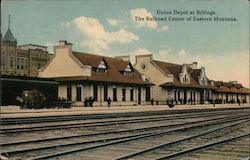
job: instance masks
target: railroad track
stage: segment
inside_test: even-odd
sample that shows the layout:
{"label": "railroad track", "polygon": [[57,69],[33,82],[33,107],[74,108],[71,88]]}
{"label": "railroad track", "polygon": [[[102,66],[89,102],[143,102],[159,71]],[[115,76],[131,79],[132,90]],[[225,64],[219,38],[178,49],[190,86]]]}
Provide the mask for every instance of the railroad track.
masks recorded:
{"label": "railroad track", "polygon": [[[194,113],[192,114],[188,113],[179,115],[169,115],[151,116],[147,116],[138,118],[120,119],[115,118],[115,119],[108,120],[102,121],[82,122],[78,122],[63,124],[54,124],[56,123],[36,126],[27,126],[22,127],[21,123],[16,127],[11,126],[10,128],[2,126],[1,131],[0,129],[0,134],[6,134],[15,133],[41,131],[53,130],[62,129],[70,129],[88,127],[86,128],[93,127],[103,127],[115,125],[120,125],[136,123],[156,122],[177,119],[181,119],[194,118],[198,116],[200,117],[217,116],[222,115],[235,113],[236,112],[228,111],[222,111],[224,112],[214,113],[209,113],[211,112],[205,113]],[[242,110],[244,111],[239,111],[238,114],[246,111]]]}
{"label": "railroad track", "polygon": [[[174,141],[165,143],[155,146],[136,152],[117,158],[117,160],[126,160],[130,159],[139,160],[148,160],[146,159],[153,160],[151,159],[158,160],[165,160],[183,158],[183,157],[190,158],[192,154],[204,151],[205,149],[209,149],[216,146],[236,140],[249,137],[249,134],[247,130],[250,120],[232,124],[227,126],[219,127],[208,130],[202,133],[192,135],[188,137]],[[240,155],[234,158],[241,158],[249,156],[249,151],[246,155],[246,148],[243,157]],[[240,133],[238,130],[245,127],[245,133]],[[224,158],[220,157],[222,159],[229,158],[228,155],[224,155]],[[201,153],[199,158],[203,159]],[[217,152],[217,156],[221,153]],[[248,148],[249,150],[249,145]]]}
{"label": "railroad track", "polygon": [[[163,141],[170,141],[167,143],[171,145],[171,151],[166,153],[165,150],[160,153],[164,155],[159,157],[159,153],[153,158],[152,156],[146,157],[144,152],[140,159],[166,159],[174,158],[179,157],[204,149],[239,138],[238,133],[235,133],[233,138],[230,137],[233,136],[229,133],[236,131],[243,126],[246,127],[245,123],[249,123],[249,119],[244,121],[238,122],[226,122],[226,124],[218,126],[219,125],[214,123],[217,127],[212,128],[208,130],[203,128],[209,124],[202,124],[190,127],[185,127],[158,133],[153,133],[148,135],[144,135],[139,137],[135,137],[127,139],[110,142],[90,147],[87,147],[54,154],[55,153],[44,156],[30,158],[33,160],[40,160],[53,158],[62,159],[82,159],[95,160],[102,159],[100,160],[118,159],[116,160],[125,159],[138,159],[136,157],[129,158],[123,157],[118,157],[121,155],[126,155],[126,153],[130,153],[135,150],[139,150],[143,148],[150,148],[150,149]],[[177,132],[181,132],[190,131],[191,128],[193,132],[198,132],[200,133],[195,135],[191,134],[184,136],[177,140],[173,141],[173,136],[169,136],[171,132],[172,135]],[[206,136],[206,140],[209,136],[213,138],[213,141],[214,142],[200,145],[200,141],[202,137]],[[216,133],[222,133],[220,132],[227,133],[230,138],[223,138],[222,140],[218,138],[215,141],[214,138]],[[239,135],[243,137],[249,136],[249,133]],[[195,142],[195,146],[189,141]],[[220,137],[225,136],[224,134],[219,136]],[[187,142],[183,145],[183,144],[184,142]],[[191,150],[190,145],[192,145]],[[182,146],[179,145],[182,144]]]}
{"label": "railroad track", "polygon": [[203,148],[198,148],[195,150],[191,151],[191,153],[185,155],[185,154],[180,155],[181,159],[186,160],[196,159],[209,160],[219,160],[223,159],[240,160],[249,160],[250,158],[250,145],[249,147],[250,138],[249,134],[244,136],[244,135],[225,140],[213,145],[210,144],[210,145],[203,146]]}
{"label": "railroad track", "polygon": [[[72,143],[67,143],[62,144],[64,138],[60,137],[63,139],[58,139],[61,143],[61,144],[57,144],[53,146],[45,146],[35,147],[31,145],[29,149],[22,147],[18,143],[6,144],[2,144],[3,149],[11,145],[15,147],[19,145],[18,149],[19,148],[25,148],[21,150],[9,151],[5,150],[5,154],[12,158],[17,159],[23,156],[25,156],[24,160],[25,159],[32,157],[36,155],[40,155],[41,156],[34,159],[46,159],[59,156],[73,153],[85,150],[85,151],[107,146],[111,146],[117,144],[146,139],[151,137],[152,138],[165,135],[166,136],[171,133],[173,134],[178,132],[182,132],[188,130],[195,129],[195,128],[199,130],[204,127],[209,128],[214,128],[215,125],[222,125],[226,123],[229,123],[233,121],[239,123],[244,123],[244,121],[248,121],[248,116],[242,114],[236,116],[220,118],[215,118],[208,120],[203,120],[191,123],[191,122],[186,124],[178,125],[174,126],[173,124],[171,129],[170,126],[172,125],[165,125],[165,129],[161,126],[154,126],[159,130],[155,130],[151,128],[138,129],[127,131],[116,131],[116,135],[109,133],[105,133],[106,137],[98,137],[98,134],[91,134],[87,137],[86,135],[88,141],[82,139],[68,140]],[[39,143],[39,141],[35,141],[31,143]],[[53,142],[52,138],[47,141]],[[20,142],[24,144],[30,144],[25,142]],[[139,131],[145,131],[141,133]],[[43,156],[47,154],[49,156]],[[92,139],[89,138],[91,135]],[[236,124],[231,124],[234,125]]]}
{"label": "railroad track", "polygon": [[200,109],[180,110],[171,110],[161,111],[141,112],[121,113],[100,114],[85,115],[83,114],[78,115],[50,116],[33,117],[13,118],[1,118],[0,121],[2,126],[6,125],[23,124],[39,123],[46,122],[60,122],[76,120],[80,120],[99,119],[115,118],[126,117],[140,117],[144,116],[161,115],[179,114],[192,113],[196,113],[203,112],[201,113],[207,112],[211,112],[236,111],[241,111],[239,110],[245,111],[250,109],[250,107],[244,107],[240,108],[222,108],[206,109],[202,108]]}

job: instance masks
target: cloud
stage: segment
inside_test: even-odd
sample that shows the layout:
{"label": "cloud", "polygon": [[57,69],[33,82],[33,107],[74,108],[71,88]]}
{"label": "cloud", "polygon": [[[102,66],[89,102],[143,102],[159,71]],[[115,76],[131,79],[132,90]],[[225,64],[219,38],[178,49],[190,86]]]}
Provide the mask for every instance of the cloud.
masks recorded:
{"label": "cloud", "polygon": [[[162,25],[164,26],[159,27],[156,21],[147,21],[146,18],[148,17],[152,18],[154,16],[150,13],[152,12],[147,11],[147,9],[143,8],[138,8],[130,10],[130,15],[132,20],[135,24],[137,28],[145,27],[156,30],[158,32],[165,32],[169,30],[169,27],[166,25]],[[142,21],[138,20],[138,16],[140,18],[144,18],[144,20]]]}
{"label": "cloud", "polygon": [[110,32],[105,30],[103,26],[99,21],[98,19],[81,16],[74,19],[73,22],[76,27],[81,33],[87,37],[87,40],[81,42],[81,44],[87,47],[93,51],[98,52],[109,48],[109,44],[114,43],[130,43],[130,42],[139,40],[138,36],[133,33],[128,31],[124,29],[121,29],[115,32]]}
{"label": "cloud", "polygon": [[169,30],[169,27],[165,25],[163,26],[162,26],[156,29],[158,33],[159,32],[163,32],[164,31],[165,32]]}
{"label": "cloud", "polygon": [[56,47],[57,43],[53,42],[49,41],[51,42],[47,42],[43,45],[48,47],[48,52],[50,53],[54,53],[53,49],[55,45]]}
{"label": "cloud", "polygon": [[157,23],[154,21],[136,21],[136,17],[140,17],[144,18],[149,17],[153,17],[152,14],[145,9],[143,8],[138,8],[130,10],[130,13],[132,21],[137,25],[135,26],[139,28],[142,27],[147,27],[153,29],[157,29]]}
{"label": "cloud", "polygon": [[61,22],[60,25],[62,27],[70,27],[71,25],[71,23],[69,22]]}
{"label": "cloud", "polygon": [[121,20],[108,18],[107,20],[110,25],[113,26],[118,26],[123,22]]}
{"label": "cloud", "polygon": [[181,49],[178,53],[178,55],[182,56],[187,54],[185,50],[186,49]]}
{"label": "cloud", "polygon": [[135,51],[131,52],[131,55],[143,55],[152,54],[152,52],[146,49],[142,48],[137,48]]}

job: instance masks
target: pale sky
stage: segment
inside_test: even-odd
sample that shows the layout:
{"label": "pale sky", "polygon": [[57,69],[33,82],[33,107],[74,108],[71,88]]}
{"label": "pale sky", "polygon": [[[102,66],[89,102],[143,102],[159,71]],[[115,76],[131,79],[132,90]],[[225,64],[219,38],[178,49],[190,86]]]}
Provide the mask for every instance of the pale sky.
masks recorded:
{"label": "pale sky", "polygon": [[[153,53],[155,59],[178,64],[187,63],[198,62],[198,67],[206,67],[207,78],[215,80],[232,81],[236,80],[249,88],[249,4],[248,0],[59,0],[4,0],[2,3],[2,34],[5,34],[8,24],[8,15],[11,14],[11,29],[19,45],[31,43],[35,44],[48,46],[50,51],[53,52],[52,46],[57,45],[59,40],[66,40],[73,43],[73,50],[82,52],[112,56],[144,54]],[[192,21],[151,21],[135,22],[135,16],[144,17],[173,17],[186,18],[195,16],[204,18],[223,17],[230,17],[238,19],[232,22],[212,21],[204,21],[202,22]],[[193,11],[202,10],[215,12],[215,15],[185,15],[173,14],[174,10],[181,11]],[[172,14],[157,14],[157,10],[161,10],[172,12]]]}

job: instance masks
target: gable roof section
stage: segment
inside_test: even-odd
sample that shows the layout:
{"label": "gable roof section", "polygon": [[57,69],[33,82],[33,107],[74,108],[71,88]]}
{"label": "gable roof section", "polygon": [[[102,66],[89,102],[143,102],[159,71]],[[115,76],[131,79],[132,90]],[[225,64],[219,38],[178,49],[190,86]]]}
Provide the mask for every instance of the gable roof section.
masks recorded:
{"label": "gable roof section", "polygon": [[187,70],[190,75],[190,83],[188,84],[184,84],[179,81],[179,73],[181,73],[182,69],[182,65],[175,64],[171,63],[169,63],[153,60],[154,63],[166,74],[170,74],[174,75],[174,81],[172,82],[167,82],[163,84],[159,85],[162,87],[177,87],[194,88],[212,88],[214,87],[209,84],[207,85],[200,85],[198,82],[198,78],[200,74],[201,70],[202,69],[193,69],[189,67],[187,67]]}
{"label": "gable roof section", "polygon": [[242,84],[238,83],[234,84],[234,83],[225,82],[221,81],[214,81],[214,86],[216,86],[216,87],[215,91],[219,93],[235,93],[250,94],[250,90],[242,86]]}
{"label": "gable roof section", "polygon": [[143,81],[137,71],[133,68],[134,72],[134,74],[130,75],[125,75],[120,71],[125,71],[126,68],[129,63],[130,65],[129,61],[125,61],[121,59],[119,59],[108,57],[83,53],[79,52],[72,51],[72,54],[78,61],[84,65],[89,65],[93,68],[97,68],[99,64],[102,60],[104,60],[108,67],[108,69],[107,73],[98,73],[92,70],[91,75],[90,77],[81,76],[68,78],[64,78],[62,77],[57,79],[61,81],[68,80],[86,80],[102,82],[113,82],[117,83],[134,84],[153,84],[147,81]]}

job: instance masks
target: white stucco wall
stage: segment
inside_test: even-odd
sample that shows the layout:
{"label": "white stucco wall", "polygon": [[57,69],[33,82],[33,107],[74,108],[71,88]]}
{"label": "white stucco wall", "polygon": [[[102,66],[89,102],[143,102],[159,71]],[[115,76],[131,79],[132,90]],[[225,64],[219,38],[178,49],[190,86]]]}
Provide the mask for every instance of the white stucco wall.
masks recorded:
{"label": "white stucco wall", "polygon": [[55,49],[55,54],[52,58],[52,59],[46,67],[39,73],[39,77],[44,77],[48,78],[55,77],[63,77],[82,76],[90,76],[91,74],[91,67],[89,66],[85,66],[80,64],[77,60],[72,54],[71,47],[71,45],[68,45],[64,46],[56,46]]}
{"label": "white stucco wall", "polygon": [[[144,55],[142,56],[137,56],[136,59],[136,63],[134,66],[141,74],[145,75],[147,79],[151,82],[155,84],[151,89],[152,89],[152,92],[151,97],[154,99],[158,99],[159,101],[164,100],[168,97],[168,93],[166,90],[158,86],[160,85],[167,82],[171,82],[172,81],[172,77],[168,77],[168,76],[163,74],[156,66],[151,63],[152,58],[151,56],[153,55]],[[146,69],[144,71],[141,67],[142,63],[146,65]]]}

